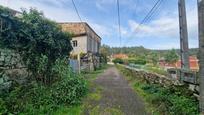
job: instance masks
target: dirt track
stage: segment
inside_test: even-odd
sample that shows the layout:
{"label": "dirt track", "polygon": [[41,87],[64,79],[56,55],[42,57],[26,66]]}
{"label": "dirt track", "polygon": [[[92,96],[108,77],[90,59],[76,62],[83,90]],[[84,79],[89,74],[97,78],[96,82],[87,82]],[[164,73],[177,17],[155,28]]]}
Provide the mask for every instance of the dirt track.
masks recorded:
{"label": "dirt track", "polygon": [[[102,89],[101,92],[102,98],[98,101],[96,106],[98,106],[100,107],[102,111],[106,109],[107,108],[114,108],[114,110],[116,110],[121,111],[118,113],[121,113],[125,115],[146,115],[146,114],[143,101],[141,99],[131,88],[128,84],[128,82],[119,74],[118,70],[114,67],[111,67],[106,70],[105,70],[103,74],[99,75],[95,81],[94,82]],[[104,112],[103,111],[103,115],[106,115],[106,112]]]}

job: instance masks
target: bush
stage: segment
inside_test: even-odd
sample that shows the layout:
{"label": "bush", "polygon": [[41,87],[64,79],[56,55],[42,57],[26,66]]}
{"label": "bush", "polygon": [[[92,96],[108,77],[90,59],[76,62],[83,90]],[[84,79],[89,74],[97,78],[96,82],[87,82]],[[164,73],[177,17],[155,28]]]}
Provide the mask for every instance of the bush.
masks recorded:
{"label": "bush", "polygon": [[[145,91],[144,92],[148,94],[147,101],[157,106],[162,104],[163,106],[163,110],[161,107],[158,111],[167,113],[171,115],[178,115],[176,114],[183,115],[194,115],[198,114],[198,101],[190,95],[183,92],[183,91],[185,87],[181,88],[181,87],[179,88],[174,87],[168,88],[162,87],[158,85],[154,84],[144,84],[146,85],[142,85],[141,89]],[[180,90],[178,92],[177,88],[178,89]],[[189,93],[191,94],[190,90]],[[187,91],[186,88],[185,90]]]}
{"label": "bush", "polygon": [[116,63],[120,64],[123,64],[124,62],[124,60],[120,58],[117,58],[113,60],[113,63],[118,64]]}
{"label": "bush", "polygon": [[32,83],[24,86],[18,86],[12,91],[0,99],[0,114],[6,114],[10,113],[15,114],[20,114],[20,113],[32,115],[41,114],[50,114],[57,110],[60,106],[69,106],[74,105],[80,103],[81,99],[86,95],[87,90],[87,86],[85,81],[82,76],[73,73],[72,71],[65,62],[68,62],[65,60],[57,60],[55,65],[52,71],[57,75],[59,76],[55,83],[54,83],[50,86],[39,85],[35,82]]}

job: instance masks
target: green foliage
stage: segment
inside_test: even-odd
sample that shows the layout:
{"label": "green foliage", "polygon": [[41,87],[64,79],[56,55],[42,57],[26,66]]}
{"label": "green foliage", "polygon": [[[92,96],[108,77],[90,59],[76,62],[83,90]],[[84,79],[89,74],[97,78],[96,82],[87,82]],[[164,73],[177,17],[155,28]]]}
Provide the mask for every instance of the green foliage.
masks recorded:
{"label": "green foliage", "polygon": [[[20,54],[23,60],[29,71],[31,71],[36,80],[43,82],[45,84],[50,84],[54,79],[54,77],[51,70],[54,65],[56,60],[59,58],[63,58],[68,56],[70,51],[72,50],[72,47],[70,41],[70,35],[61,31],[61,29],[56,23],[45,18],[43,14],[34,9],[30,9],[30,11],[28,12],[24,10],[22,14],[22,16],[18,17],[18,18],[8,14],[8,10],[3,9],[5,8],[0,8],[2,11],[0,15],[0,18],[5,22],[5,26],[3,26],[3,29],[0,35],[0,43],[1,43],[3,47],[14,50]],[[43,63],[41,62],[43,59]],[[41,78],[36,78],[39,77]]]}
{"label": "green foliage", "polygon": [[113,63],[118,64],[116,63],[120,64],[123,64],[124,62],[124,60],[119,58],[117,58],[113,60]]}
{"label": "green foliage", "polygon": [[137,64],[141,65],[145,65],[146,64],[146,60],[141,58],[130,58],[129,60],[128,58],[128,63]]}
{"label": "green foliage", "polygon": [[[176,114],[183,115],[194,115],[198,114],[198,101],[194,98],[190,92],[189,90],[188,95],[185,95],[185,93],[180,91],[176,90],[177,88],[176,87],[172,88],[165,88],[158,85],[152,84],[145,84],[141,86],[141,89],[150,96],[146,99],[151,103],[158,106],[161,105],[162,105],[160,109],[157,111],[164,112],[169,112],[170,115],[178,115]],[[183,87],[182,89],[186,91],[187,91],[186,89],[187,87]]]}
{"label": "green foliage", "polygon": [[143,69],[148,71],[151,72],[163,75],[168,75],[168,72],[164,69],[159,67],[147,65],[143,67]]}
{"label": "green foliage", "polygon": [[56,82],[50,86],[45,86],[41,85],[41,86],[37,85],[34,81],[34,83],[23,86],[17,86],[14,90],[7,94],[1,97],[0,102],[0,109],[0,113],[5,114],[9,112],[13,114],[20,114],[20,113],[32,115],[41,114],[50,114],[54,112],[62,106],[67,107],[71,105],[75,105],[80,103],[82,98],[86,95],[87,90],[87,86],[85,81],[82,76],[72,73],[71,69],[67,66],[66,61],[67,60],[57,60],[53,69],[54,73],[59,76],[59,79],[56,79]]}
{"label": "green foliage", "polygon": [[154,52],[151,52],[149,59],[153,64],[153,65],[157,65],[157,64],[159,61],[159,57],[158,53]]}
{"label": "green foliage", "polygon": [[[153,52],[160,56],[160,57],[164,57],[166,53],[170,51],[171,50],[155,50],[147,49],[141,46],[139,47],[110,47],[106,45],[109,51],[109,55],[114,54],[122,53],[125,54],[129,55],[129,57],[144,56],[151,55],[152,53]],[[197,56],[198,52],[198,48],[190,48],[189,51],[189,55],[192,56]],[[176,49],[176,52],[179,56],[180,54],[180,49]]]}
{"label": "green foliage", "polygon": [[172,51],[168,51],[168,53],[166,53],[165,57],[165,61],[172,64],[178,61],[179,57],[177,54],[175,49],[170,50]]}
{"label": "green foliage", "polygon": [[101,59],[100,59],[102,63],[107,63],[108,61],[108,57],[110,54],[110,47],[106,45],[102,45],[100,48],[100,52],[99,50],[101,57],[100,55]]}
{"label": "green foliage", "polygon": [[58,111],[57,111],[52,115],[81,115],[83,111],[83,107],[81,106],[72,106],[68,108],[63,106],[61,107],[60,107]]}
{"label": "green foliage", "polygon": [[129,57],[142,56],[146,56],[150,51],[150,50],[143,47],[144,46],[140,46],[138,47],[120,47],[122,48],[118,47],[115,47],[109,48],[109,51],[111,51],[111,54],[119,54],[120,53],[129,55]]}

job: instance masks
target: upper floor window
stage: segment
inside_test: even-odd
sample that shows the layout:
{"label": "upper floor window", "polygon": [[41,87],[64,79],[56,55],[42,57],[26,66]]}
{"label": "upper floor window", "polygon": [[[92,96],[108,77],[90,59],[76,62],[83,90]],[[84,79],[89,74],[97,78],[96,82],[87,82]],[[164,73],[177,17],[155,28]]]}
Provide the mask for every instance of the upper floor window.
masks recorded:
{"label": "upper floor window", "polygon": [[72,41],[73,45],[73,47],[77,47],[78,43],[77,45],[77,40],[73,40],[75,41]]}

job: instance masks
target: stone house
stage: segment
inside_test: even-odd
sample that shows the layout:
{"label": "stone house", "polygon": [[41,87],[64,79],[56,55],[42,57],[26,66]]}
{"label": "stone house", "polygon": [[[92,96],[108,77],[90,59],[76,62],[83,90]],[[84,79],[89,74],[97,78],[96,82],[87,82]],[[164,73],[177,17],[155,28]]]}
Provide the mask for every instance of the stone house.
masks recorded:
{"label": "stone house", "polygon": [[101,44],[101,38],[88,24],[84,22],[80,23],[64,22],[66,23],[59,23],[59,24],[62,28],[63,31],[68,32],[72,34],[72,43],[73,49],[72,54],[78,54],[82,53],[87,54],[87,53],[98,54]]}
{"label": "stone house", "polygon": [[[72,22],[66,22],[64,23],[59,23],[59,24],[62,28],[63,31],[68,32],[72,35],[72,43],[73,49],[71,53],[71,59],[75,59],[77,58],[72,58],[79,54],[83,54],[84,55],[80,57],[80,62],[79,64],[73,64],[72,68],[75,70],[76,65],[78,65],[78,69],[80,67],[81,70],[90,71],[94,70],[100,66],[100,56],[99,51],[101,44],[101,38],[88,24],[84,22],[80,23],[81,22],[76,23]],[[78,70],[77,68],[76,70]]]}

